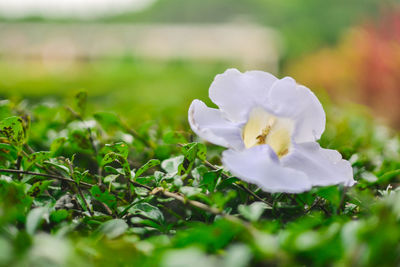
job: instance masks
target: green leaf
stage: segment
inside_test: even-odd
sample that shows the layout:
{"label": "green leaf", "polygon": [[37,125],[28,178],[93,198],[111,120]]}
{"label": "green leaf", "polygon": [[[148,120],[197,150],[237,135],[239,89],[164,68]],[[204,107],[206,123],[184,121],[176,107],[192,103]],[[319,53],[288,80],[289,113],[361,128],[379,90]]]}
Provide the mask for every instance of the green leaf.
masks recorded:
{"label": "green leaf", "polygon": [[128,156],[129,152],[129,148],[127,144],[123,142],[117,142],[119,143],[110,144],[106,144],[105,149],[104,147],[103,153],[106,153],[113,152],[117,154],[119,154],[126,159]]}
{"label": "green leaf", "polygon": [[144,165],[137,170],[135,174],[135,178],[139,177],[141,175],[149,169],[156,166],[160,164],[160,161],[156,159],[152,159],[150,160]]}
{"label": "green leaf", "polygon": [[50,165],[64,172],[69,175],[70,173],[70,169],[66,166],[59,163],[48,161],[43,162],[47,165]]}
{"label": "green leaf", "polygon": [[32,197],[36,197],[42,194],[53,182],[53,180],[42,180],[44,181],[39,181],[33,184],[32,186],[27,193],[28,195]]}
{"label": "green leaf", "polygon": [[0,123],[0,135],[6,137],[9,141],[12,144],[18,147],[21,147],[25,142],[26,136],[23,124],[23,120],[19,117],[13,116],[2,120]]}
{"label": "green leaf", "polygon": [[117,203],[116,198],[115,196],[111,194],[107,191],[102,192],[98,185],[96,185],[92,187],[90,191],[93,197],[97,200],[106,204],[109,208],[113,209],[115,208]]}
{"label": "green leaf", "polygon": [[239,213],[245,218],[249,220],[250,221],[257,221],[261,216],[266,209],[271,209],[271,207],[266,204],[262,202],[255,202],[248,206],[244,205],[239,205],[238,208]]}
{"label": "green leaf", "polygon": [[69,216],[69,212],[67,210],[63,209],[53,211],[50,215],[50,221],[57,223],[58,223],[64,220]]}
{"label": "green leaf", "polygon": [[237,182],[240,181],[238,178],[234,177],[228,177],[230,178],[223,179],[222,182],[217,185],[217,188],[220,190],[227,188],[232,186],[232,184]]}
{"label": "green leaf", "polygon": [[89,153],[93,149],[92,145],[90,141],[90,137],[89,133],[86,128],[84,129],[76,129],[69,132],[68,136],[68,140],[72,147],[77,150],[82,150]]}
{"label": "green leaf", "polygon": [[127,224],[124,220],[120,219],[114,219],[106,222],[101,225],[98,229],[99,232],[105,235],[106,235],[107,238],[112,239],[116,238],[124,234],[128,228]]}
{"label": "green leaf", "polygon": [[337,207],[340,203],[341,199],[341,194],[338,186],[334,185],[336,186],[329,186],[316,189],[318,190],[315,194],[329,201],[335,206]]}
{"label": "green leaf", "polygon": [[174,131],[168,131],[163,137],[163,139],[164,143],[169,144],[173,144],[186,143],[187,141],[181,133]]}
{"label": "green leaf", "polygon": [[182,148],[182,152],[190,161],[194,160],[196,156],[197,157],[202,160],[206,160],[207,149],[205,145],[200,143],[191,143],[184,145]]}
{"label": "green leaf", "polygon": [[120,175],[118,174],[109,174],[111,175],[107,175],[104,179],[104,183],[113,183],[117,177],[118,178]]}
{"label": "green leaf", "polygon": [[5,143],[0,143],[0,157],[2,157],[10,161],[14,161],[17,159],[18,155],[18,151],[15,146]]}
{"label": "green leaf", "polygon": [[189,198],[197,195],[201,193],[201,188],[188,186],[181,186],[183,187],[179,188],[180,192],[182,192],[185,196],[189,197]]}
{"label": "green leaf", "polygon": [[203,177],[202,181],[200,186],[206,187],[209,192],[214,192],[219,178],[222,172],[222,168],[221,170],[211,171],[204,174]]}
{"label": "green leaf", "polygon": [[131,175],[131,170],[128,162],[125,157],[124,157],[121,155],[114,152],[109,152],[111,153],[107,153],[102,160],[101,165],[102,166],[113,162],[116,161],[120,163],[124,170],[124,175],[130,179],[131,179],[132,173]]}
{"label": "green leaf", "polygon": [[164,160],[161,164],[161,168],[165,170],[166,172],[172,176],[176,175],[178,173],[178,169],[181,164],[183,163],[184,158],[185,157],[181,155],[176,157],[175,157]]}
{"label": "green leaf", "polygon": [[13,254],[13,247],[11,242],[4,237],[0,236],[0,252],[1,250],[0,257],[0,265],[3,266],[10,266],[9,260],[10,261],[11,261]]}
{"label": "green leaf", "polygon": [[84,172],[78,171],[80,170],[75,170],[74,173],[73,179],[74,177],[74,179],[78,184],[88,176],[89,172],[89,170],[85,170]]}
{"label": "green leaf", "polygon": [[3,223],[7,223],[24,222],[25,220],[26,214],[31,206],[33,200],[30,196],[26,194],[26,184],[18,184],[14,182],[8,182],[4,180],[0,180],[0,225],[3,225]]}
{"label": "green leaf", "polygon": [[52,153],[47,151],[38,151],[40,152],[35,152],[30,155],[29,158],[29,163],[26,169],[28,170],[29,169],[34,165],[38,163],[38,164],[42,164],[43,162],[44,161],[50,159],[52,155]]}
{"label": "green leaf", "polygon": [[164,221],[164,217],[161,211],[156,207],[144,202],[145,203],[142,203],[136,204],[129,209],[129,213],[135,214],[139,214],[148,218],[154,220],[158,222],[162,222]]}
{"label": "green leaf", "polygon": [[59,151],[66,142],[68,140],[64,137],[60,137],[55,139],[54,139],[50,147],[50,153],[51,151],[52,155],[54,155]]}
{"label": "green leaf", "polygon": [[181,165],[179,165],[178,172],[179,175],[187,174],[190,172],[194,164],[194,162],[196,158],[200,158],[201,160],[205,160],[206,158],[206,148],[204,144],[196,143],[191,143],[182,147],[182,152],[184,156],[184,159]]}
{"label": "green leaf", "polygon": [[78,113],[81,117],[84,117],[86,111],[88,95],[87,92],[83,91],[79,92],[75,95],[75,105],[77,109]]}
{"label": "green leaf", "polygon": [[108,112],[98,112],[93,115],[94,117],[100,124],[104,129],[116,128],[121,126],[120,120],[116,114]]}
{"label": "green leaf", "polygon": [[49,208],[47,207],[39,207],[31,210],[28,214],[26,220],[26,230],[29,234],[33,235],[36,230],[39,226],[44,220],[49,221]]}

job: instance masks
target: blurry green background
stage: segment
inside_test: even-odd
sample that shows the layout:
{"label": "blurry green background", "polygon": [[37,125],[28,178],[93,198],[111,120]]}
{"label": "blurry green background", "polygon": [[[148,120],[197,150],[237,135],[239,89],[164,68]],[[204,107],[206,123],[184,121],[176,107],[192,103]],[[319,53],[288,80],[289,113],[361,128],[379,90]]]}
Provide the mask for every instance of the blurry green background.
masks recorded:
{"label": "blurry green background", "polygon": [[374,113],[396,127],[400,126],[400,82],[397,71],[400,65],[399,26],[397,0],[339,0],[335,1],[303,0],[276,1],[270,0],[215,0],[89,1],[87,6],[81,6],[74,1],[64,7],[56,9],[47,1],[18,0],[13,3],[0,3],[0,96],[5,98],[52,101],[73,96],[74,92],[84,89],[88,91],[92,105],[105,110],[114,110],[123,115],[134,123],[140,123],[146,120],[165,120],[178,124],[185,123],[187,109],[192,99],[197,98],[207,101],[208,88],[215,75],[230,67],[235,67],[243,71],[250,69],[259,69],[272,72],[279,76],[290,75],[317,92],[320,97],[326,90],[339,104],[349,100],[368,105]]}

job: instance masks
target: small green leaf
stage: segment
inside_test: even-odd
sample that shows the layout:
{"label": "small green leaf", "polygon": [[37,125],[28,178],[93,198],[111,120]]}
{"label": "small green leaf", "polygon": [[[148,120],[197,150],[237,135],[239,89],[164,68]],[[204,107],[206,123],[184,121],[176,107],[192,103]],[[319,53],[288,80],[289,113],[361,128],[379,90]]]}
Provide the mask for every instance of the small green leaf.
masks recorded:
{"label": "small green leaf", "polygon": [[26,136],[23,124],[23,120],[19,117],[13,116],[2,120],[0,123],[0,135],[6,137],[9,141],[12,144],[18,147],[21,147],[25,142]]}
{"label": "small green leaf", "polygon": [[51,151],[52,155],[54,155],[59,151],[66,142],[68,140],[64,137],[60,137],[55,139],[54,139],[50,147],[50,153]]}
{"label": "small green leaf", "polygon": [[39,207],[31,210],[28,214],[26,220],[26,230],[29,234],[33,235],[36,230],[39,226],[44,220],[49,221],[49,208],[45,207]]}
{"label": "small green leaf", "polygon": [[129,209],[129,213],[135,214],[139,214],[155,221],[160,222],[164,221],[164,217],[161,211],[156,207],[144,202],[145,203],[140,203],[135,205]]}
{"label": "small green leaf", "polygon": [[222,172],[222,168],[221,170],[211,171],[204,174],[203,177],[201,184],[201,186],[205,187],[210,192],[214,192],[219,178]]}
{"label": "small green leaf", "polygon": [[106,204],[109,208],[113,209],[115,208],[117,203],[116,201],[116,197],[107,191],[102,192],[100,188],[96,185],[92,187],[90,191],[93,197],[97,200]]}
{"label": "small green leaf", "polygon": [[44,181],[39,181],[33,184],[32,186],[27,193],[28,195],[32,197],[36,197],[42,194],[44,190],[46,190],[53,182],[53,180],[42,180]]}
{"label": "small green leaf", "polygon": [[125,233],[128,228],[127,224],[124,220],[120,219],[114,219],[106,222],[101,225],[98,229],[99,232],[107,236],[107,238],[112,239],[116,238],[120,236]]}
{"label": "small green leaf", "polygon": [[18,152],[15,146],[5,143],[0,143],[0,157],[2,157],[10,161],[12,161],[16,160],[18,156]]}
{"label": "small green leaf", "polygon": [[89,172],[89,170],[86,170],[83,172],[76,170],[74,172],[74,178],[75,180],[78,184],[88,176]]}
{"label": "small green leaf", "polygon": [[116,114],[108,112],[98,112],[93,115],[94,117],[100,124],[104,129],[116,128],[121,126],[120,120]]}
{"label": "small green leaf", "polygon": [[44,164],[53,166],[54,167],[60,170],[61,170],[67,174],[70,174],[70,170],[67,166],[61,165],[63,164],[47,161],[45,161]]}
{"label": "small green leaf", "polygon": [[69,212],[67,210],[63,209],[53,211],[50,215],[50,221],[57,223],[58,223],[64,220],[69,216]]}
{"label": "small green leaf", "polygon": [[329,186],[320,188],[319,187],[317,193],[315,194],[331,202],[334,206],[338,206],[340,204],[341,196],[338,186],[334,185],[336,186]]}
{"label": "small green leaf", "polygon": [[78,112],[81,117],[82,117],[85,115],[87,104],[88,95],[87,92],[83,91],[79,92],[75,95],[75,104]]}
{"label": "small green leaf", "polygon": [[164,143],[169,144],[173,144],[186,143],[187,141],[181,133],[172,131],[168,131],[163,137],[163,139]]}
{"label": "small green leaf", "polygon": [[126,159],[128,156],[129,152],[129,148],[127,144],[123,142],[117,142],[119,143],[110,144],[106,144],[105,148],[103,149],[104,153],[114,152],[115,153],[119,154]]}
{"label": "small green leaf", "polygon": [[271,207],[266,204],[262,202],[255,202],[248,206],[244,205],[239,205],[238,208],[239,213],[245,218],[249,220],[250,221],[257,221],[261,216],[263,212],[267,209],[271,209]]}
{"label": "small green leaf", "polygon": [[183,163],[184,157],[183,155],[171,158],[164,160],[161,164],[161,168],[165,170],[166,172],[172,176],[177,174],[179,166]]}
{"label": "small green leaf", "polygon": [[135,174],[135,178],[139,177],[141,175],[149,169],[160,164],[160,161],[156,159],[152,159],[150,160],[144,165],[137,170]]}
{"label": "small green leaf", "polygon": [[29,157],[29,163],[26,169],[28,170],[29,168],[38,163],[38,164],[42,164],[43,162],[44,161],[50,159],[50,158],[52,155],[52,153],[47,151],[40,151],[38,152],[32,153]]}
{"label": "small green leaf", "polygon": [[132,176],[130,167],[128,161],[121,155],[114,152],[109,152],[111,153],[106,154],[102,160],[101,165],[102,166],[103,166],[110,163],[115,161],[119,162],[122,166],[124,170],[124,175],[130,179],[131,179]]}

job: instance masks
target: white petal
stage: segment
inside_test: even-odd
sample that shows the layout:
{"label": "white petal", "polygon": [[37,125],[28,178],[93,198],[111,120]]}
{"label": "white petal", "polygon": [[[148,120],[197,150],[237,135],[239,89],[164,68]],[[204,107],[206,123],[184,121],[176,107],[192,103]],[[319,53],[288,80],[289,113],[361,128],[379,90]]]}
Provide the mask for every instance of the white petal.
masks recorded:
{"label": "white petal", "polygon": [[350,186],[354,185],[353,172],[351,165],[347,160],[343,160],[341,155],[338,151],[321,148],[319,144],[315,142],[308,142],[310,143],[295,144],[292,149],[291,153],[281,159],[283,166],[295,169],[304,172],[308,177],[314,186],[324,186],[338,184],[343,184],[346,186]]}
{"label": "white petal", "polygon": [[265,191],[270,192],[277,192],[298,193],[306,191],[311,188],[311,184],[306,175],[299,171],[281,166],[276,155],[268,145],[261,145],[240,151],[228,150],[223,152],[222,161],[224,165],[232,174],[245,181],[256,184]]}
{"label": "white petal", "polygon": [[190,125],[192,129],[197,135],[206,140],[214,144],[222,146],[229,148],[239,149],[243,149],[244,145],[241,134],[241,129],[238,125],[231,122],[222,117],[222,114],[219,110],[207,107],[202,101],[198,100],[194,100],[191,104],[188,115]]}
{"label": "white petal", "polygon": [[250,71],[243,73],[240,72],[236,69],[228,69],[222,74],[217,75],[210,87],[209,94],[210,99],[223,111],[226,117],[235,122],[244,123],[251,109],[255,106],[261,106],[266,103],[268,91],[277,78],[268,73],[260,71]]}
{"label": "white petal", "polygon": [[293,140],[298,143],[307,142],[312,142],[318,140],[321,136],[325,128],[325,113],[321,104],[315,95],[306,87],[299,85],[290,77],[285,77],[275,83],[269,91],[268,98],[268,108],[278,116],[289,117],[295,119],[295,132],[293,136]]}

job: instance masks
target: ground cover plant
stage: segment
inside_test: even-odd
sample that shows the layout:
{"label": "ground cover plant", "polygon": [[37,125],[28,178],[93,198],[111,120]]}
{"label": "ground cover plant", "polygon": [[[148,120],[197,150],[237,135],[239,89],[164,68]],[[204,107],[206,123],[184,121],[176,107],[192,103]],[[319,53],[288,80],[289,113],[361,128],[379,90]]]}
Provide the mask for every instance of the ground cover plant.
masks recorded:
{"label": "ground cover plant", "polygon": [[301,194],[265,193],[253,185],[243,182],[221,168],[221,147],[201,142],[189,129],[185,113],[176,116],[178,127],[155,120],[132,124],[129,117],[141,115],[118,113],[89,108],[87,92],[78,92],[72,100],[43,101],[17,100],[1,100],[0,105],[0,264],[6,266],[211,266],[284,265],[385,266],[399,264],[400,214],[400,193],[397,188],[400,176],[400,140],[398,135],[378,123],[365,112],[349,107],[338,107],[326,102],[327,128],[319,143],[324,147],[338,150],[351,162],[357,183],[352,189],[339,186],[318,187]]}

